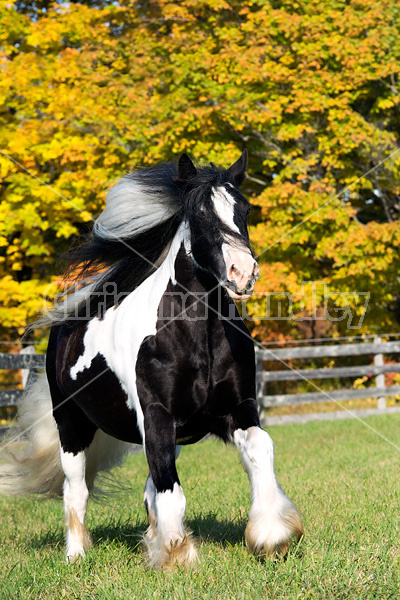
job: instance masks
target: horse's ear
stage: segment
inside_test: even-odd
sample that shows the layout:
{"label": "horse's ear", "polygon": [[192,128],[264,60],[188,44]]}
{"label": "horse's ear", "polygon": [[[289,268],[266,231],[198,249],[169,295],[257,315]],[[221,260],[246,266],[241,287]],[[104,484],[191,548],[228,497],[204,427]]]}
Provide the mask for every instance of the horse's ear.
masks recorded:
{"label": "horse's ear", "polygon": [[197,174],[197,170],[189,156],[184,152],[180,157],[178,163],[178,178],[182,180],[188,180],[194,178]]}
{"label": "horse's ear", "polygon": [[227,172],[230,179],[234,182],[235,186],[239,187],[243,183],[245,178],[245,174],[247,167],[247,161],[248,157],[247,150],[245,149],[239,159],[229,168]]}

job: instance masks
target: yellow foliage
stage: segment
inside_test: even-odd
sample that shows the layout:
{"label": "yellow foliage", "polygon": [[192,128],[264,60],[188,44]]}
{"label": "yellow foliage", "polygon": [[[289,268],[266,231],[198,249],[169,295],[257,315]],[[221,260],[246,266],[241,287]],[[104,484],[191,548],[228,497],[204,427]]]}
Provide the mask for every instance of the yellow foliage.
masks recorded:
{"label": "yellow foliage", "polygon": [[[43,287],[55,273],[55,258],[65,253],[71,242],[88,231],[92,219],[100,212],[109,182],[135,167],[173,158],[185,150],[198,159],[227,165],[235,160],[244,146],[250,151],[249,178],[245,190],[259,208],[252,218],[251,236],[261,263],[260,291],[297,293],[303,281],[325,281],[330,294],[355,291],[370,292],[369,307],[360,332],[395,328],[392,309],[399,296],[399,221],[390,222],[382,198],[394,204],[400,193],[400,152],[387,159],[398,147],[400,134],[398,117],[400,64],[399,13],[396,0],[344,3],[335,0],[280,3],[261,0],[245,3],[234,0],[195,0],[151,2],[50,3],[44,12],[33,3],[9,1],[0,5],[0,109],[2,124],[0,132],[0,276],[3,282],[0,304],[2,323],[7,332],[19,331],[40,307]],[[295,323],[260,323],[256,333],[264,339],[300,334]],[[332,334],[347,333],[345,322],[333,324]]]}

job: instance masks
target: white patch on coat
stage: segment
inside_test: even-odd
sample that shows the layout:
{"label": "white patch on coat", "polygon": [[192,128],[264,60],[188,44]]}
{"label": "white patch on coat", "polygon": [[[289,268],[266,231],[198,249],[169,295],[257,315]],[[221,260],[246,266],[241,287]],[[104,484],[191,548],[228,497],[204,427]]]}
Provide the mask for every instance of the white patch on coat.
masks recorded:
{"label": "white patch on coat", "polygon": [[93,318],[89,323],[83,339],[84,351],[70,371],[71,378],[76,379],[78,374],[89,367],[96,355],[100,353],[105,359],[107,364],[117,377],[128,398],[128,407],[136,411],[138,426],[144,444],[144,420],[136,385],[136,363],[141,344],[146,337],[155,335],[158,316],[158,307],[170,280],[175,284],[175,260],[183,242],[187,252],[190,247],[190,232],[186,223],[182,223],[178,229],[166,258],[160,267],[118,305],[107,310],[103,319]]}

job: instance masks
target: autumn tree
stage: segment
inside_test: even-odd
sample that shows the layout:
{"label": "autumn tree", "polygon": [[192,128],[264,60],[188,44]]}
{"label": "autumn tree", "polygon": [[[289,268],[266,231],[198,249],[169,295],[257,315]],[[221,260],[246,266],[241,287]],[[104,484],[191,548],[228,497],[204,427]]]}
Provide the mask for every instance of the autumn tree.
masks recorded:
{"label": "autumn tree", "polygon": [[[262,269],[258,291],[291,294],[293,315],[309,318],[317,295],[317,310],[324,305],[324,285],[310,295],[311,281],[325,283],[335,309],[348,300],[360,314],[363,296],[342,296],[353,291],[370,294],[365,320],[355,333],[394,330],[395,310],[400,294],[399,269],[399,200],[400,10],[395,0],[254,1],[222,0],[143,1],[29,2],[11,0],[0,6],[0,149],[1,204],[0,217],[0,316],[4,333],[14,338],[42,306],[42,294],[61,268],[56,261],[76,238],[86,232],[103,205],[106,188],[115,178],[137,166],[172,159],[184,150],[200,160],[229,165],[246,146],[250,155],[246,190],[255,206],[251,233]],[[295,320],[255,320],[255,332],[262,340],[301,335]],[[260,295],[248,308],[251,316],[265,315],[267,297]],[[332,321],[331,334],[348,331],[348,319]],[[280,296],[269,297],[273,317]]]}

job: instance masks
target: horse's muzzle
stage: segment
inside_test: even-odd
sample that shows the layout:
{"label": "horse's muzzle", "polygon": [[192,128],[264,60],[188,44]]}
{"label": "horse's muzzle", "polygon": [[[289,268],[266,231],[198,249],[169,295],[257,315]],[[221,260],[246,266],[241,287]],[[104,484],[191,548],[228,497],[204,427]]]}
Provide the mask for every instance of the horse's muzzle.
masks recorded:
{"label": "horse's muzzle", "polygon": [[230,296],[235,299],[245,299],[250,298],[254,290],[254,285],[258,278],[260,273],[258,265],[255,260],[253,268],[251,275],[247,277],[241,273],[236,270],[234,279],[230,280],[229,279],[224,282],[224,286],[227,290]]}

